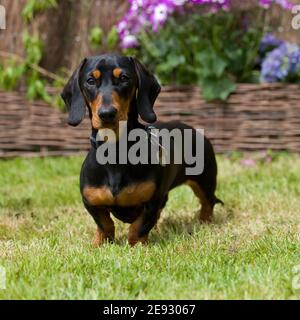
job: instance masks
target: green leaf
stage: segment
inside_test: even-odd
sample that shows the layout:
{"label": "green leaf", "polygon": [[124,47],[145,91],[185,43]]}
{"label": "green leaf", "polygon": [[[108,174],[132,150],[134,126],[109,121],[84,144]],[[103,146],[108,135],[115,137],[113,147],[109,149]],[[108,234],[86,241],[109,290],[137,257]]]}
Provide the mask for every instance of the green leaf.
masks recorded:
{"label": "green leaf", "polygon": [[114,27],[112,27],[107,36],[107,43],[108,47],[110,50],[114,50],[117,45],[119,38],[117,29],[114,25]]}
{"label": "green leaf", "polygon": [[89,42],[90,42],[92,46],[97,47],[101,46],[103,39],[103,30],[99,27],[95,27],[90,30],[89,38]]}
{"label": "green leaf", "polygon": [[217,99],[226,100],[230,94],[234,91],[236,86],[234,82],[232,81],[227,77],[221,78],[216,78],[210,77],[201,81],[201,87],[203,95],[206,100],[215,100]]}
{"label": "green leaf", "polygon": [[50,8],[53,8],[57,6],[57,1],[55,0],[27,0],[27,2],[23,8],[22,13],[23,18],[29,23],[30,22],[31,22],[36,14],[44,10],[46,10]]}
{"label": "green leaf", "polygon": [[169,54],[171,55],[166,56],[166,60],[162,63],[157,66],[157,71],[160,72],[171,72],[177,67],[181,65],[184,65],[186,61],[184,56],[180,56]]}
{"label": "green leaf", "polygon": [[213,76],[220,77],[224,72],[227,66],[227,62],[215,52],[211,49],[204,49],[203,51],[198,53],[196,57],[197,62],[201,65],[201,69],[199,69],[199,73],[203,75],[205,77],[213,75]]}

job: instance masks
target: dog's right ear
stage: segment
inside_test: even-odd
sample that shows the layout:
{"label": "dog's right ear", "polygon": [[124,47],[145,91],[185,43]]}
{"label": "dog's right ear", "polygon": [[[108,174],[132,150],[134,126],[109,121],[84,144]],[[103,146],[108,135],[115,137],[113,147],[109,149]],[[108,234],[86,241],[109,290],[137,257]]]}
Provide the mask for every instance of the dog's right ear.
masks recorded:
{"label": "dog's right ear", "polygon": [[83,99],[79,85],[79,78],[80,72],[88,59],[84,58],[81,62],[77,68],[73,73],[71,77],[65,86],[61,94],[61,96],[65,103],[67,107],[69,113],[68,124],[73,126],[77,126],[81,122],[85,116],[86,112],[86,108],[84,99]]}

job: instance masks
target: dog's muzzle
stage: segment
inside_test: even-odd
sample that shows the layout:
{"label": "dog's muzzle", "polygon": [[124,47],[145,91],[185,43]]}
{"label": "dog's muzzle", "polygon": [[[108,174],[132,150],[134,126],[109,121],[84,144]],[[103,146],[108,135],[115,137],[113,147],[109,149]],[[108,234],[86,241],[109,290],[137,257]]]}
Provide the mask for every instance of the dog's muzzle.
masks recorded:
{"label": "dog's muzzle", "polygon": [[106,107],[102,106],[98,111],[98,115],[101,120],[106,123],[110,123],[114,122],[115,118],[117,114],[117,110],[116,108],[112,106]]}

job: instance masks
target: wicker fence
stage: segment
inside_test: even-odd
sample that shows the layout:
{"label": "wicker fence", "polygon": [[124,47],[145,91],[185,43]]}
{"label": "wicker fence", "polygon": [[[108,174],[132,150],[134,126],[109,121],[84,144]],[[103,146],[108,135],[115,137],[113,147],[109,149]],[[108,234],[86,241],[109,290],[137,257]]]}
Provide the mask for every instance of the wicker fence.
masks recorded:
{"label": "wicker fence", "polygon": [[[246,151],[254,151],[270,149],[275,150],[285,150],[295,152],[300,152],[300,86],[276,84],[260,85],[241,84],[230,98],[227,103],[208,103],[204,101],[198,87],[164,87],[156,103],[155,109],[158,115],[159,120],[167,121],[177,119],[199,128],[204,128],[206,134],[212,141],[217,152],[225,152],[237,150]],[[23,94],[18,92],[9,93],[0,91],[0,157],[62,155],[78,154],[78,152],[84,152],[90,147],[89,142],[90,126],[89,119],[85,119],[77,128],[69,127],[66,123],[66,115],[42,102],[29,103]]]}

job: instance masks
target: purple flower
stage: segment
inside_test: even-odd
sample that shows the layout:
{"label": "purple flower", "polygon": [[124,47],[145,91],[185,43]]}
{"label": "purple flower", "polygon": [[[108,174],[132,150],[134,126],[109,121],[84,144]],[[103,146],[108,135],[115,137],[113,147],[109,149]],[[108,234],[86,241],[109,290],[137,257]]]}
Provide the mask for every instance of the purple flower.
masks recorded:
{"label": "purple flower", "polygon": [[[142,30],[150,30],[156,32],[163,27],[168,19],[168,17],[177,12],[184,12],[185,5],[194,6],[205,6],[213,12],[217,12],[220,10],[229,10],[230,8],[234,8],[234,2],[231,0],[129,0],[130,8],[123,18],[117,26],[118,33],[121,40],[122,46],[126,45],[126,47],[133,47],[138,45],[137,37]],[[272,3],[277,3],[286,9],[290,9],[292,5],[288,0],[258,0],[258,4],[268,8]]]}
{"label": "purple flower", "polygon": [[154,32],[158,31],[159,28],[163,26],[166,21],[168,17],[169,12],[173,10],[164,3],[162,3],[155,6],[153,13],[150,18],[150,19],[152,23],[152,27]]}
{"label": "purple flower", "polygon": [[275,3],[276,4],[280,5],[283,8],[287,10],[289,10],[295,5],[286,0],[259,0],[260,5],[261,5],[266,8],[269,8],[271,4]]}
{"label": "purple flower", "polygon": [[263,38],[261,41],[259,49],[260,54],[264,54],[280,46],[284,41],[278,38],[272,34],[271,33],[267,33]]}
{"label": "purple flower", "polygon": [[289,71],[290,75],[294,76],[295,75],[299,74],[300,68],[300,47],[298,47],[298,49],[291,52],[289,56]]}
{"label": "purple flower", "polygon": [[262,64],[261,77],[262,82],[270,82],[268,83],[284,81],[289,77],[295,77],[299,74],[300,68],[300,47],[294,44],[284,42],[279,47],[268,53]]}
{"label": "purple flower", "polygon": [[122,47],[125,48],[130,48],[134,47],[138,45],[138,41],[136,37],[137,36],[131,35],[127,34],[129,35],[125,35],[122,40]]}

